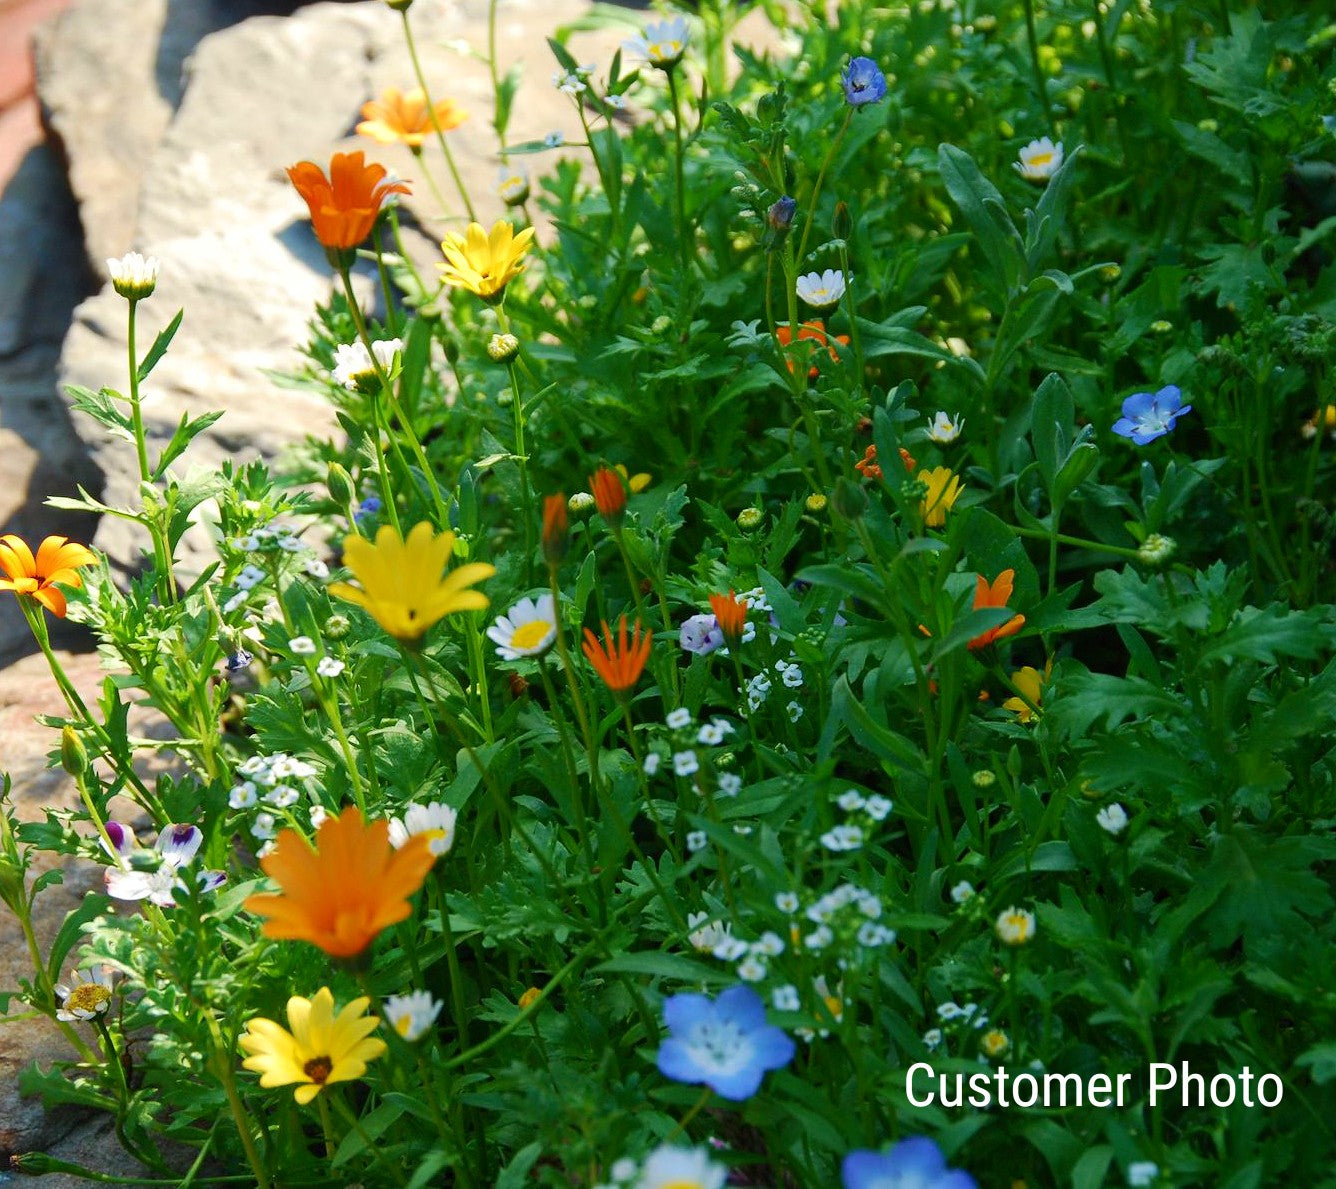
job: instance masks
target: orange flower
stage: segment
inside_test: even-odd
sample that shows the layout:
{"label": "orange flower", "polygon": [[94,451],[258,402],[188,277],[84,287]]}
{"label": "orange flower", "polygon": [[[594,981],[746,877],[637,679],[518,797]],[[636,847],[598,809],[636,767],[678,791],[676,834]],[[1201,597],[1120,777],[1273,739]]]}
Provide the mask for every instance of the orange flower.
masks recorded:
{"label": "orange flower", "polygon": [[65,536],[49,535],[42,541],[35,558],[27,545],[17,536],[10,534],[0,537],[0,569],[5,576],[0,582],[0,590],[10,590],[34,598],[58,617],[65,617],[67,608],[65,596],[53,583],[60,583],[74,587],[82,587],[82,580],[76,571],[80,567],[96,563],[96,556],[84,546],[71,542]]}
{"label": "orange flower", "polygon": [[402,143],[414,149],[419,149],[436,126],[444,133],[458,127],[468,118],[467,113],[448,98],[438,101],[429,107],[423,90],[419,87],[402,94],[396,87],[388,87],[379,99],[369,101],[360,109],[364,120],[356,126],[356,132],[383,144]]}
{"label": "orange flower", "polygon": [[[877,460],[877,448],[874,444],[867,447],[863,459],[855,463],[855,467],[865,478],[880,480],[885,476]],[[899,447],[898,452],[906,472],[912,472],[917,464],[915,460],[904,447]]]}
{"label": "orange flower", "polygon": [[728,595],[714,594],[709,595],[709,602],[719,627],[730,648],[738,646],[745,628],[749,607],[745,601],[736,599],[731,589]]}
{"label": "orange flower", "polygon": [[389,842],[389,822],[380,819],[364,824],[360,810],[348,806],[338,818],[329,817],[318,830],[314,847],[296,830],[283,829],[273,850],[261,862],[261,868],[282,888],[282,894],[254,894],[243,903],[247,910],[267,919],[261,930],[268,938],[308,940],[335,958],[350,958],[363,952],[383,929],[406,918],[410,912],[409,898],[421,885],[435,861],[428,834],[413,835],[397,850]]}
{"label": "orange flower", "polygon": [[611,630],[605,620],[602,624],[603,642],[586,627],[583,652],[610,690],[619,695],[628,692],[639,679],[650,653],[652,637],[647,633],[642,636],[642,625],[637,621],[629,647],[627,639],[627,619],[624,614],[620,619],[618,640],[614,643]]}
{"label": "orange flower", "polygon": [[[977,576],[976,591],[973,606],[974,611],[986,608],[1006,608],[1013,593],[1014,569],[1008,569],[1001,572],[990,585],[981,574]],[[1025,616],[1017,614],[1003,624],[989,629],[969,641],[968,648],[973,651],[988,646],[995,641],[1016,634],[1025,623]]]}
{"label": "orange flower", "polygon": [[[815,319],[801,324],[797,336],[799,341],[810,340],[827,347],[832,360],[838,362],[839,356],[837,350],[830,342],[822,320]],[[788,348],[792,342],[792,332],[788,324],[780,324],[776,329],[776,336],[781,347]],[[851,342],[847,335],[836,335],[834,341],[846,346]],[[809,378],[817,378],[818,368],[813,364],[809,371]],[[794,370],[794,362],[786,357],[786,362],[790,372]]]}
{"label": "orange flower", "polygon": [[589,478],[597,509],[611,527],[616,528],[621,524],[626,504],[626,491],[623,479],[618,472],[607,467],[601,467]]}
{"label": "orange flower", "polygon": [[569,547],[567,500],[563,492],[544,497],[542,528],[542,546],[545,559],[550,567],[557,567],[565,557]]}
{"label": "orange flower", "polygon": [[335,153],[331,159],[329,177],[313,162],[304,161],[287,169],[289,178],[308,206],[315,235],[324,247],[334,249],[352,249],[360,245],[371,232],[384,198],[391,193],[409,193],[407,182],[387,180],[385,168],[378,164],[366,165],[362,151],[351,153]]}

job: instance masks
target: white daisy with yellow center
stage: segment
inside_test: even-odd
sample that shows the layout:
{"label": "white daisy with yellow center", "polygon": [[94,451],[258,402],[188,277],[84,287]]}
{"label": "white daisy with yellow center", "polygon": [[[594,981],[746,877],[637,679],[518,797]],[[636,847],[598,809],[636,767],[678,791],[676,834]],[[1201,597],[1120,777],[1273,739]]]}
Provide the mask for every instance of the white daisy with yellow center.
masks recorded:
{"label": "white daisy with yellow center", "polygon": [[397,849],[405,845],[411,837],[423,835],[428,838],[432,854],[439,858],[452,848],[455,838],[457,812],[445,803],[434,802],[426,804],[415,804],[408,806],[403,818],[393,818],[389,824],[389,842]]}
{"label": "white daisy with yellow center", "polygon": [[1002,912],[996,920],[995,931],[1002,942],[1008,945],[1015,946],[1026,944],[1035,934],[1036,924],[1034,915],[1026,910],[1011,906]]}
{"label": "white daisy with yellow center", "polygon": [[110,1004],[115,971],[111,966],[99,965],[88,970],[76,972],[76,980],[71,985],[57,984],[54,989],[60,1000],[60,1007],[57,1012],[57,1019],[63,1022],[89,1021],[106,1014]]}
{"label": "white daisy with yellow center", "polygon": [[642,35],[624,43],[624,47],[641,57],[652,65],[664,69],[674,66],[681,60],[688,43],[688,28],[685,18],[678,17],[671,20],[648,24]]}
{"label": "white daisy with yellow center", "polygon": [[707,1152],[693,1148],[683,1148],[666,1145],[660,1147],[650,1154],[641,1168],[639,1177],[634,1183],[634,1189],[723,1189],[727,1179],[727,1169],[711,1160]]}
{"label": "white daisy with yellow center", "polygon": [[427,1033],[441,1011],[443,1003],[424,990],[417,990],[404,995],[393,995],[386,998],[383,1005],[386,1022],[402,1037],[409,1042],[415,1042]]}
{"label": "white daisy with yellow center", "polygon": [[557,623],[554,602],[552,594],[543,594],[536,601],[526,597],[512,606],[507,615],[499,617],[493,625],[487,629],[487,636],[497,644],[497,654],[504,660],[510,661],[542,655],[555,643]]}
{"label": "white daisy with yellow center", "polygon": [[846,278],[840,270],[828,269],[821,273],[813,272],[799,277],[795,284],[797,296],[808,305],[818,310],[828,310],[839,304],[846,291]]}
{"label": "white daisy with yellow center", "polygon": [[1047,182],[1060,168],[1064,159],[1063,146],[1061,142],[1055,143],[1047,136],[1029,143],[1019,151],[1019,162],[1014,163],[1014,168],[1027,180],[1034,182]]}

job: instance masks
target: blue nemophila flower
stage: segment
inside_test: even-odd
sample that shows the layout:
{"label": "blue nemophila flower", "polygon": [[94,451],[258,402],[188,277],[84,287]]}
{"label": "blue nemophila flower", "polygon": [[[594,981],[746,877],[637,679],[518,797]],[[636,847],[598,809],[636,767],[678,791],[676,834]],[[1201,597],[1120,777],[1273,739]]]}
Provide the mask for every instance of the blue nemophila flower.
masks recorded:
{"label": "blue nemophila flower", "polygon": [[1112,432],[1131,439],[1135,445],[1144,445],[1168,433],[1175,428],[1177,418],[1191,411],[1192,405],[1183,405],[1180,388],[1169,384],[1154,394],[1137,393],[1125,399],[1122,406],[1123,416],[1112,425]]}
{"label": "blue nemophila flower", "polygon": [[858,107],[876,103],[885,98],[887,91],[887,82],[885,76],[875,62],[865,57],[855,57],[848,63],[841,77],[841,82],[847,103],[851,106]]}
{"label": "blue nemophila flower", "polygon": [[724,1098],[734,1101],[746,1100],[756,1092],[766,1071],[781,1068],[788,1064],[796,1051],[794,1041],[779,1028],[767,1024],[763,1000],[749,987],[739,985],[725,990],[714,1001],[700,994],[679,994],[664,1001],[663,1012],[669,1035],[660,1048],[656,1062],[661,1073],[674,1081],[706,1085]]}
{"label": "blue nemophila flower", "polygon": [[969,1189],[978,1189],[975,1179],[965,1171],[948,1169],[945,1158],[935,1142],[925,1137],[914,1137],[897,1143],[885,1154],[856,1150],[845,1157],[842,1167],[844,1189]]}

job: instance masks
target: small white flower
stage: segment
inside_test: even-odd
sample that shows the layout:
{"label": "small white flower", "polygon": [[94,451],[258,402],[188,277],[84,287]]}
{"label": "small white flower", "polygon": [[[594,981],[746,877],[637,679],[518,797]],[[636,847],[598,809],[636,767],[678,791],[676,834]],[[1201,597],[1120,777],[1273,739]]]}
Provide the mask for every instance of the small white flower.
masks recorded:
{"label": "small white flower", "polygon": [[800,998],[796,987],[791,984],[787,984],[774,989],[771,994],[771,1003],[775,1010],[780,1011],[797,1012],[800,1008]]}
{"label": "small white flower", "polygon": [[733,961],[743,956],[748,950],[747,943],[727,933],[717,941],[711,952],[714,957],[722,961]]}
{"label": "small white flower", "polygon": [[673,754],[673,765],[675,774],[680,777],[684,777],[692,775],[699,771],[699,764],[695,752],[691,750],[687,750]]}
{"label": "small white flower", "polygon": [[688,913],[687,923],[689,931],[688,938],[694,948],[701,952],[713,952],[716,946],[725,938],[730,936],[731,925],[723,924],[716,921],[709,921],[707,912]]}
{"label": "small white flower", "polygon": [[633,1159],[624,1157],[614,1162],[609,1169],[609,1175],[612,1182],[617,1183],[627,1182],[636,1176],[639,1170],[639,1164]]}
{"label": "small white flower", "polygon": [[124,257],[106,259],[107,271],[116,292],[129,300],[136,301],[151,295],[156,287],[160,272],[160,261],[154,256],[145,257],[137,252],[129,252]]}
{"label": "small white flower", "polygon": [[893,807],[892,801],[880,795],[874,795],[868,798],[863,808],[868,815],[875,821],[882,821],[888,816]]}
{"label": "small white flower", "polygon": [[564,143],[564,134],[560,131],[552,131],[545,135],[543,142],[544,146],[549,149],[561,147]]}
{"label": "small white flower", "polygon": [[750,953],[736,968],[736,972],[739,978],[747,982],[758,982],[765,978],[768,971],[768,967],[762,958]]}
{"label": "small white flower", "polygon": [[829,269],[821,273],[813,272],[797,278],[795,289],[798,297],[807,304],[818,310],[829,310],[841,301],[846,291],[846,278],[840,270]]}
{"label": "small white flower", "polygon": [[230,614],[244,606],[246,599],[246,593],[243,591],[232,595],[222,606],[222,612],[225,614]]}
{"label": "small white flower", "polygon": [[328,811],[321,805],[317,804],[312,807],[309,814],[311,829],[314,831],[318,830],[328,818]]}
{"label": "small white flower", "polygon": [[244,591],[250,591],[268,576],[264,570],[252,564],[247,564],[235,579],[235,585]]}
{"label": "small white flower", "polygon": [[925,1046],[930,1051],[934,1051],[941,1045],[943,1038],[943,1032],[938,1028],[932,1028],[924,1033],[922,1039]]}
{"label": "small white flower", "polygon": [[724,734],[717,724],[713,723],[701,724],[697,734],[697,742],[702,745],[709,746],[716,746],[723,743]]}
{"label": "small white flower", "polygon": [[634,1189],[717,1189],[723,1189],[727,1181],[728,1171],[724,1166],[714,1163],[705,1150],[664,1145],[654,1150],[644,1162]]}
{"label": "small white flower", "polygon": [[783,673],[782,678],[783,684],[788,688],[792,689],[801,688],[804,683],[804,676],[800,667],[795,664],[789,666]]}
{"label": "small white flower", "polygon": [[276,830],[276,820],[273,814],[265,812],[258,813],[250,826],[251,833],[256,839],[265,840],[270,840],[274,838]]}
{"label": "small white flower", "polygon": [[1127,1169],[1127,1184],[1135,1189],[1144,1189],[1144,1187],[1152,1185],[1159,1175],[1158,1165],[1150,1161],[1139,1161],[1130,1163]]}
{"label": "small white flower", "polygon": [[1062,165],[1064,156],[1062,142],[1055,143],[1046,136],[1029,143],[1019,151],[1019,160],[1012,165],[1025,179],[1034,182],[1047,182],[1058,170]]}
{"label": "small white flower", "polygon": [[949,444],[957,439],[963,427],[963,417],[952,418],[944,411],[938,410],[933,422],[928,431],[930,440],[939,444]]}
{"label": "small white flower", "polygon": [[501,658],[508,661],[541,655],[547,651],[556,640],[557,624],[555,604],[551,593],[544,593],[536,600],[525,597],[511,607],[507,615],[499,617],[485,634],[497,645],[496,652]]}
{"label": "small white flower", "polygon": [[1036,927],[1035,916],[1028,911],[1012,906],[1003,911],[996,920],[995,929],[999,938],[1007,945],[1018,946],[1026,943],[1033,938]]}
{"label": "small white flower", "polygon": [[850,788],[837,799],[837,805],[846,812],[851,812],[863,808],[866,803],[865,799],[858,790]]}
{"label": "small white flower", "polygon": [[428,991],[418,990],[404,995],[393,995],[386,997],[383,1003],[386,1022],[402,1037],[409,1042],[417,1041],[430,1029],[443,1007],[442,1002],[433,998]]}
{"label": "small white flower", "polygon": [[643,34],[623,43],[624,48],[639,56],[652,65],[662,69],[667,69],[677,64],[685,52],[688,41],[688,30],[685,18],[677,17],[670,20],[647,24]]}
{"label": "small white flower", "polygon": [[790,701],[786,707],[786,712],[791,722],[795,723],[804,715],[804,707],[796,701]]}
{"label": "small white flower", "polygon": [[235,810],[240,810],[253,807],[258,801],[256,786],[253,781],[243,781],[232,787],[229,796],[229,807]]}
{"label": "small white flower", "polygon": [[1113,803],[1102,808],[1096,815],[1096,820],[1100,827],[1113,836],[1120,834],[1128,825],[1129,819],[1124,807],[1119,803]]}
{"label": "small white flower", "polygon": [[799,907],[799,898],[795,892],[780,892],[775,895],[775,904],[778,910],[787,914],[791,915],[797,912]]}
{"label": "small white flower", "polygon": [[410,804],[402,819],[394,818],[389,822],[389,842],[397,849],[405,845],[411,837],[423,835],[428,836],[431,853],[437,857],[444,855],[452,848],[455,838],[457,811],[440,801],[424,804]]}
{"label": "small white flower", "polygon": [[248,534],[243,536],[236,538],[229,542],[232,547],[238,551],[249,552],[257,551],[260,547],[260,541],[254,534]]}
{"label": "small white flower", "polygon": [[304,567],[307,574],[314,579],[322,581],[329,577],[329,569],[327,564],[323,561],[317,558],[311,558],[306,562]]}
{"label": "small white flower", "polygon": [[778,956],[783,953],[785,945],[780,936],[772,931],[765,931],[761,936],[752,946],[752,951],[770,957]]}
{"label": "small white flower", "polygon": [[704,831],[697,830],[688,833],[686,837],[686,846],[688,851],[694,853],[704,849],[708,844],[708,837]]}
{"label": "small white flower", "polygon": [[584,79],[578,71],[567,72],[559,70],[553,73],[553,84],[559,91],[575,97],[587,89]]}
{"label": "small white flower", "polygon": [[968,880],[962,880],[951,888],[950,892],[950,896],[953,902],[957,904],[963,904],[976,894],[973,886]]}
{"label": "small white flower", "polygon": [[264,799],[266,803],[280,809],[287,808],[296,803],[300,800],[300,795],[297,790],[290,785],[283,784],[276,786],[265,795]]}
{"label": "small white flower", "polygon": [[817,929],[805,936],[803,940],[806,948],[820,950],[835,940],[833,932],[828,925],[820,925]]}
{"label": "small white flower", "polygon": [[608,94],[605,98],[605,102],[611,107],[616,110],[625,110],[627,103],[625,96],[621,94]]}
{"label": "small white flower", "polygon": [[895,931],[875,921],[867,921],[860,927],[856,936],[859,944],[867,948],[875,948],[889,944],[895,940],[896,935]]}
{"label": "small white flower", "polygon": [[402,350],[403,344],[399,338],[373,341],[370,353],[360,340],[349,344],[341,344],[336,347],[334,365],[331,373],[336,382],[350,390],[378,383],[377,364],[381,373],[389,374],[392,370],[396,353]]}
{"label": "small white flower", "polygon": [[949,1001],[937,1006],[937,1013],[940,1019],[944,1021],[950,1021],[961,1017],[966,1014],[960,1006],[953,1001]]}
{"label": "small white flower", "polygon": [[837,852],[856,850],[862,846],[864,841],[864,832],[860,826],[847,824],[835,827],[821,835],[820,841],[827,849]]}
{"label": "small white flower", "polygon": [[678,707],[669,713],[665,720],[667,727],[676,730],[684,728],[690,724],[692,720],[691,712],[686,707]]}
{"label": "small white flower", "polygon": [[317,675],[327,678],[335,678],[342,674],[345,668],[344,662],[335,658],[327,656],[318,661],[317,670]]}
{"label": "small white flower", "polygon": [[720,796],[729,797],[737,796],[742,786],[742,778],[739,774],[726,772],[719,775],[718,780],[718,792]]}
{"label": "small white flower", "polygon": [[288,644],[289,648],[294,655],[313,655],[318,650],[315,643],[309,636],[299,636],[289,640]]}
{"label": "small white flower", "polygon": [[307,548],[305,544],[297,537],[292,535],[282,535],[277,540],[278,547],[287,552],[294,553],[301,552]]}
{"label": "small white flower", "polygon": [[642,767],[647,776],[653,777],[659,769],[662,758],[660,754],[656,752],[650,752],[645,756]]}

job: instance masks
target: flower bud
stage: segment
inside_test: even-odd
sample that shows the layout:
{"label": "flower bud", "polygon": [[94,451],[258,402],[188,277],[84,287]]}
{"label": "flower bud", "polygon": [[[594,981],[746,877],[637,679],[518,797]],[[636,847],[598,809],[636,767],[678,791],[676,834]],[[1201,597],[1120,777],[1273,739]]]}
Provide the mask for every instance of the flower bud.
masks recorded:
{"label": "flower bud", "polygon": [[767,222],[770,229],[776,232],[787,232],[793,223],[797,207],[796,200],[789,196],[783,196],[770,206],[767,212]]}
{"label": "flower bud", "polygon": [[852,219],[850,211],[847,205],[843,200],[836,203],[832,224],[833,235],[837,239],[847,241],[852,231]]}
{"label": "flower bud", "polygon": [[327,472],[327,487],[334,502],[341,508],[347,508],[353,503],[355,496],[355,487],[348,471],[340,463],[333,462],[328,465]]}
{"label": "flower bud", "polygon": [[838,514],[848,520],[856,520],[862,517],[868,507],[868,497],[860,486],[850,481],[844,476],[840,476],[835,486],[831,503]]}
{"label": "flower bud", "polygon": [[1170,538],[1157,533],[1150,533],[1137,550],[1139,560],[1150,566],[1158,566],[1167,562],[1172,556],[1176,550],[1176,542]]}
{"label": "flower bud", "polygon": [[146,258],[137,252],[131,252],[118,259],[107,259],[106,264],[113,287],[118,294],[132,302],[146,298],[154,292],[159,276],[160,264],[156,257],[150,256]]}
{"label": "flower bud", "polygon": [[345,638],[351,630],[351,623],[347,616],[335,613],[329,616],[323,627],[323,634],[326,639],[333,641]]}
{"label": "flower bud", "polygon": [[510,362],[518,353],[520,345],[517,337],[508,333],[500,333],[492,335],[487,347],[487,354],[492,361],[499,364]]}
{"label": "flower bud", "polygon": [[67,724],[62,730],[60,748],[62,766],[67,773],[77,779],[87,771],[89,761],[83,742],[73,727]]}
{"label": "flower bud", "polygon": [[548,566],[553,569],[560,565],[569,550],[568,506],[564,492],[545,496],[543,507],[542,546],[544,557]]}
{"label": "flower bud", "polygon": [[805,499],[805,507],[808,512],[814,515],[818,515],[824,513],[827,507],[827,497],[821,493],[812,493]]}
{"label": "flower bud", "polygon": [[596,504],[592,494],[585,492],[577,492],[568,499],[567,506],[570,516],[578,520],[587,519],[595,509]]}
{"label": "flower bud", "polygon": [[741,510],[736,517],[736,523],[742,531],[749,532],[759,527],[764,519],[764,513],[761,509],[754,507],[748,507]]}

